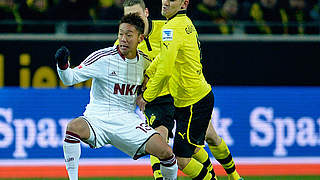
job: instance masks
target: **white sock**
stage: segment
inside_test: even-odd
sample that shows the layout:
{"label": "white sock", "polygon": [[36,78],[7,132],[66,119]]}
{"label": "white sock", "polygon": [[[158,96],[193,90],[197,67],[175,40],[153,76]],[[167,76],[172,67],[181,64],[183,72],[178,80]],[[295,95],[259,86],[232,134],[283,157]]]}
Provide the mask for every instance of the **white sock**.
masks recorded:
{"label": "white sock", "polygon": [[160,169],[162,174],[164,178],[164,180],[176,180],[177,178],[178,168],[176,159],[174,155],[168,159],[162,160],[160,160]]}
{"label": "white sock", "polygon": [[69,178],[71,180],[78,180],[78,174],[79,160],[81,152],[80,143],[80,137],[77,135],[71,132],[68,131],[67,130],[65,139],[63,143],[63,147],[65,162],[66,168],[68,172]]}

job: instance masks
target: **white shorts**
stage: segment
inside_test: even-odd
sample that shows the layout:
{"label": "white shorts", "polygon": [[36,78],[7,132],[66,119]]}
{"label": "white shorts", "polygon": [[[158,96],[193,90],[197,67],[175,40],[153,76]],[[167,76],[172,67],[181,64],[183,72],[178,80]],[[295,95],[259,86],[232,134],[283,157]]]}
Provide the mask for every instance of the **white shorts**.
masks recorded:
{"label": "white shorts", "polygon": [[82,116],[87,122],[90,128],[90,138],[86,141],[91,147],[95,148],[99,148],[107,144],[111,144],[134,159],[136,159],[146,154],[145,149],[145,144],[149,139],[152,136],[157,133],[154,129],[148,126],[137,114],[133,112],[120,111],[118,112],[112,112],[107,113],[102,116],[101,115],[85,113],[85,116]]}

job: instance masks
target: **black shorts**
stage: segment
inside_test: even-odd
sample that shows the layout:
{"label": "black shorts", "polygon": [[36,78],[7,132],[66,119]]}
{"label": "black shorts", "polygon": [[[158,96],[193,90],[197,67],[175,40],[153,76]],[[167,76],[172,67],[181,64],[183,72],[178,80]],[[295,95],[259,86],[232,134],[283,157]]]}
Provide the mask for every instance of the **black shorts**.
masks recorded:
{"label": "black shorts", "polygon": [[148,125],[152,127],[152,128],[156,128],[162,125],[166,127],[168,130],[168,135],[171,139],[173,136],[172,130],[174,126],[174,112],[175,108],[174,107],[174,103],[173,99],[171,95],[166,95],[158,97],[151,102],[146,104],[145,111],[144,111]]}
{"label": "black shorts", "polygon": [[184,157],[188,158],[192,156],[194,153],[195,148],[200,146],[204,146],[206,131],[210,122],[214,105],[214,96],[211,90],[206,96],[196,103],[192,105],[185,107],[180,108],[176,106],[175,110],[176,130],[175,134],[173,150],[176,156],[180,157]]}

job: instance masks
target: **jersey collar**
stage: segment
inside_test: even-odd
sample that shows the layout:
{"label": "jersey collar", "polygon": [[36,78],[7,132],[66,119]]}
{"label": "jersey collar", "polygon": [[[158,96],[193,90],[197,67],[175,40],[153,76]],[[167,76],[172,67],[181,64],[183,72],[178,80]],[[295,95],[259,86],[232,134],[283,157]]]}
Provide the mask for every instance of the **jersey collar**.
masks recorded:
{"label": "jersey collar", "polygon": [[117,47],[117,51],[120,56],[124,61],[125,59],[125,57],[121,52],[119,48],[119,45],[117,45],[116,49]]}
{"label": "jersey collar", "polygon": [[168,21],[172,19],[178,15],[180,16],[181,15],[186,15],[187,11],[188,10],[181,10],[179,11],[174,15],[172,17],[168,18]]}
{"label": "jersey collar", "polygon": [[[126,57],[122,54],[119,48],[119,45],[117,45],[116,48],[118,53],[123,60],[126,61]],[[138,51],[137,49],[136,54],[137,61],[139,61],[139,56]]]}

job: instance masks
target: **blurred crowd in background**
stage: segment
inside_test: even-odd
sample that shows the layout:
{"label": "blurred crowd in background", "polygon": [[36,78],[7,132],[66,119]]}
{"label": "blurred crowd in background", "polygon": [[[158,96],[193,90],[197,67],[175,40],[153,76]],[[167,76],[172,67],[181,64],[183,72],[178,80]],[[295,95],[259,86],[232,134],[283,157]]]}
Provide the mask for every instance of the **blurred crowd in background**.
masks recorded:
{"label": "blurred crowd in background", "polygon": [[[319,34],[320,22],[320,0],[190,0],[188,11],[188,15],[194,22],[197,27],[199,33],[214,34],[233,34],[237,33],[256,34]],[[0,0],[0,33],[55,33],[62,31],[66,33],[117,33],[117,24],[123,13],[123,9],[122,4],[124,0]],[[150,15],[152,19],[164,19],[161,15],[161,0],[145,0],[146,4],[150,11]]]}

